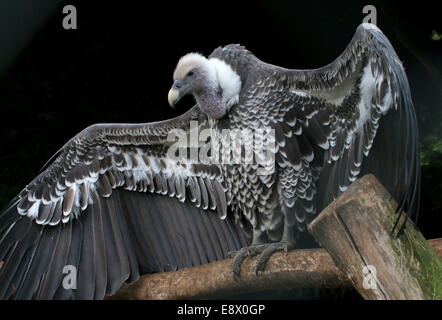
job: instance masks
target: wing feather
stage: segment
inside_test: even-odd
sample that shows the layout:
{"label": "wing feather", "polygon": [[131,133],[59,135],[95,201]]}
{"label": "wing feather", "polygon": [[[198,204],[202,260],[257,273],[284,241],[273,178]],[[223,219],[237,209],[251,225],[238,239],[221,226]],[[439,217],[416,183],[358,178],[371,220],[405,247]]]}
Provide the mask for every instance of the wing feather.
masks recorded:
{"label": "wing feather", "polygon": [[[373,173],[393,195],[399,203],[398,211],[416,216],[418,211],[419,185],[418,128],[407,78],[403,67],[392,46],[386,37],[376,26],[369,24],[362,24],[358,28],[353,38],[345,50],[335,61],[324,67],[312,70],[290,70],[261,62],[260,68],[265,71],[262,80],[249,91],[259,96],[268,110],[268,116],[273,118],[280,154],[276,159],[283,169],[282,174],[289,178],[295,170],[298,181],[289,187],[313,191],[319,211],[334,199],[362,174]],[[309,175],[313,181],[317,179],[316,186],[298,185],[300,175]],[[246,93],[244,100],[251,97],[252,93]]]}
{"label": "wing feather", "polygon": [[[136,281],[141,273],[168,271],[201,264],[225,258],[227,252],[237,250],[247,244],[240,230],[231,226],[232,222],[227,215],[228,209],[222,177],[218,167],[207,164],[193,164],[190,160],[169,158],[167,151],[171,144],[167,139],[168,132],[175,129],[188,130],[190,120],[199,120],[201,125],[205,125],[206,120],[196,107],[183,116],[160,123],[135,125],[95,125],[85,130],[71,140],[59,151],[54,159],[11,203],[0,215],[0,258],[4,263],[0,270],[0,298],[47,299],[101,299],[106,295],[112,295],[126,282]],[[66,285],[66,265],[73,269],[76,286]]]}

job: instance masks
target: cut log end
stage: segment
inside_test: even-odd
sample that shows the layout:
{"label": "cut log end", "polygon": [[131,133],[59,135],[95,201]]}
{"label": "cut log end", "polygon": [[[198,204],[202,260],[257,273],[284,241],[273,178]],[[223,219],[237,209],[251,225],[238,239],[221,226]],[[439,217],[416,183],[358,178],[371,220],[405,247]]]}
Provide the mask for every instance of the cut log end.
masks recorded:
{"label": "cut log end", "polygon": [[315,238],[330,254],[338,267],[352,281],[353,285],[364,298],[369,299],[442,299],[442,264],[435,252],[411,221],[406,221],[406,229],[399,235],[395,235],[391,232],[397,219],[396,209],[398,205],[388,192],[373,175],[367,175],[352,184],[349,189],[328,206],[309,226],[309,230]]}

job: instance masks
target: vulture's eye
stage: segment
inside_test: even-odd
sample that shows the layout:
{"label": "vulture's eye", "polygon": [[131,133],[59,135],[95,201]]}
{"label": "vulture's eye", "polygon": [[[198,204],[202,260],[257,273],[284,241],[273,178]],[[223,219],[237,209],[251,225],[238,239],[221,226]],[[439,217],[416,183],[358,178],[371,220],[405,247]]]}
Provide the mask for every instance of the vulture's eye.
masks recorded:
{"label": "vulture's eye", "polygon": [[194,71],[190,71],[187,73],[187,77],[192,77],[194,75]]}

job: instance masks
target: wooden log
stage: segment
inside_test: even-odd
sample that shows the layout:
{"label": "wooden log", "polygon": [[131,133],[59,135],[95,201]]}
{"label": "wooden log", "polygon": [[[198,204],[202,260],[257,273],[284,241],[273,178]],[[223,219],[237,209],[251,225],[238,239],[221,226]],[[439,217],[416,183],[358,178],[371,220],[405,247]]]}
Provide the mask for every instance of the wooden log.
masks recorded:
{"label": "wooden log", "polygon": [[367,175],[355,182],[339,197],[331,204],[309,225],[309,229],[315,238],[330,254],[335,263],[340,269],[351,281],[356,290],[366,299],[442,299],[442,262],[422,235],[411,222],[407,221],[405,231],[398,236],[391,233],[397,217],[396,210],[397,204],[388,192],[373,175]]}
{"label": "wooden log", "polygon": [[[253,273],[252,268],[255,264],[257,258],[247,258],[242,267],[242,276],[239,282],[233,280],[231,274],[232,259],[228,259],[200,266],[169,272],[143,275],[137,282],[131,285],[125,285],[113,296],[106,299],[152,299],[156,300],[169,299],[214,298],[223,297],[233,294],[238,294],[285,288],[306,288],[310,287],[323,288],[352,288],[352,283],[339,269],[325,249],[309,249],[307,250],[294,250],[287,253],[276,253],[270,258],[265,271],[257,276]],[[438,254],[439,258],[442,259],[442,239],[429,240],[429,243]]]}
{"label": "wooden log", "polygon": [[241,267],[241,277],[239,281],[235,281],[232,276],[232,258],[190,268],[181,269],[177,271],[152,274],[142,276],[137,282],[131,285],[125,285],[113,296],[107,299],[160,299],[218,298],[229,295],[263,291],[276,289],[320,287],[329,288],[351,288],[351,282],[346,279],[333,262],[329,254],[323,249],[307,249],[303,250],[296,250],[285,253],[280,252],[273,254],[268,263],[266,270],[256,275],[253,270],[257,257],[246,258]]}

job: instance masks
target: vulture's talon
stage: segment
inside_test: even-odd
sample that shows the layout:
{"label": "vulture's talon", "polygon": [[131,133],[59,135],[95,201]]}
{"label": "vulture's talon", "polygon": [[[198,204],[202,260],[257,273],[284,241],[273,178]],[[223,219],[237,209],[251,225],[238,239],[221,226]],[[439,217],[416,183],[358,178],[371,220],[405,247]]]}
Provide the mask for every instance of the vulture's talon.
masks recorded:
{"label": "vulture's talon", "polygon": [[240,272],[241,266],[244,260],[248,257],[252,257],[257,255],[264,251],[267,246],[267,244],[260,244],[256,245],[252,245],[248,247],[245,247],[236,252],[229,252],[228,255],[233,255],[232,272],[233,277],[235,281],[238,281],[240,277]]}
{"label": "vulture's talon", "polygon": [[238,281],[240,277],[240,272],[241,266],[243,262],[247,257],[251,257],[259,255],[256,265],[254,270],[257,275],[259,271],[264,271],[267,262],[273,253],[280,251],[284,251],[286,252],[294,246],[287,242],[279,242],[277,243],[272,243],[253,245],[243,248],[236,252],[231,252],[227,255],[233,255],[232,272],[234,280]]}
{"label": "vulture's talon", "polygon": [[258,245],[249,247],[249,256],[251,256],[252,257],[262,253],[268,245],[269,244],[262,244]]}
{"label": "vulture's talon", "polygon": [[240,271],[241,265],[244,260],[248,255],[249,257],[249,247],[245,247],[236,252],[231,252],[234,253],[234,254],[232,266],[232,274],[235,281],[239,281],[240,275]]}
{"label": "vulture's talon", "polygon": [[238,251],[231,251],[227,253],[226,257],[229,259],[233,259],[238,253]]}
{"label": "vulture's talon", "polygon": [[256,275],[258,275],[260,271],[264,271],[268,261],[273,254],[279,251],[282,251],[287,252],[294,247],[293,246],[293,245],[288,242],[279,242],[277,243],[273,243],[265,245],[265,247],[259,257],[256,263],[255,267],[255,271]]}

